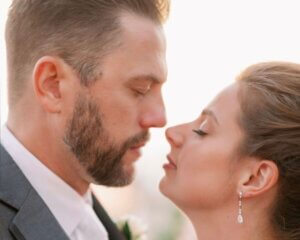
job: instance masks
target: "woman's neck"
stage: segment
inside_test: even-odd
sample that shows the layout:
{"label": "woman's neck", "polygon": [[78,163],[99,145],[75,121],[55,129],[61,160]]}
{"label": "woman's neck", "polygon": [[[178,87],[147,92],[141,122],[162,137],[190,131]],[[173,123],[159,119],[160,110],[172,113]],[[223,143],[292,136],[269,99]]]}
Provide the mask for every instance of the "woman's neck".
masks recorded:
{"label": "woman's neck", "polygon": [[245,221],[241,224],[237,222],[237,214],[223,214],[219,211],[214,213],[210,211],[205,212],[201,211],[185,211],[191,221],[195,229],[197,236],[198,240],[242,240],[276,240],[272,231],[270,231],[270,227],[265,227],[267,226],[266,221],[262,217],[258,218],[254,216],[244,216]]}

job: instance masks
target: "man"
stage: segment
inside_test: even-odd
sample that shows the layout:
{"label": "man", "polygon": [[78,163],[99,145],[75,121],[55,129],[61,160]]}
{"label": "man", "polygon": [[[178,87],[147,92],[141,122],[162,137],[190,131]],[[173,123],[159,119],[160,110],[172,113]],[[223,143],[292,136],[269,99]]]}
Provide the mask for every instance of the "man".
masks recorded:
{"label": "man", "polygon": [[124,186],[131,183],[134,173],[133,165],[140,155],[140,150],[146,143],[149,137],[149,129],[153,127],[163,127],[166,123],[164,106],[161,91],[162,85],[166,81],[165,42],[162,25],[168,14],[168,2],[159,0],[14,0],[10,9],[6,30],[8,77],[9,114],[7,123],[1,131],[0,190],[0,236],[6,240],[15,239],[24,240],[109,239],[117,240],[123,238],[104,210],[91,193],[90,183],[112,186]]}

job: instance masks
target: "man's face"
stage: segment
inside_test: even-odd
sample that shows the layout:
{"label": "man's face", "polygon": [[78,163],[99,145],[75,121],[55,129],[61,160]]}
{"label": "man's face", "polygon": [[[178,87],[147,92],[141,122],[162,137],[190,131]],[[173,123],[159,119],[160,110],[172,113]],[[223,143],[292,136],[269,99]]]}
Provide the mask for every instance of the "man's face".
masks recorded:
{"label": "man's face", "polygon": [[64,140],[72,151],[92,182],[110,186],[123,186],[129,184],[133,178],[134,169],[133,164],[140,155],[140,148],[145,144],[149,137],[149,127],[163,127],[166,123],[164,106],[161,91],[162,85],[166,79],[167,72],[165,58],[165,42],[161,27],[144,18],[128,14],[121,17],[122,32],[121,37],[122,44],[105,57],[101,63],[101,77],[91,86],[87,88],[82,87],[74,96],[74,106],[72,114],[68,119]]}

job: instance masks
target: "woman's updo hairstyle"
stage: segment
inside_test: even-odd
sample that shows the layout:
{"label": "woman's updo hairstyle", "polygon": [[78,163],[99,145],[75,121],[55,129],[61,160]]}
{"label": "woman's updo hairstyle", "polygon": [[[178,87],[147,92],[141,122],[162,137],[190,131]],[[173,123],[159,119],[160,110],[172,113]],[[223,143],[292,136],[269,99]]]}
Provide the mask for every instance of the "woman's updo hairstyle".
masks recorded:
{"label": "woman's updo hairstyle", "polygon": [[275,162],[279,170],[278,194],[274,203],[273,212],[271,219],[274,229],[278,234],[278,238],[284,240],[300,240],[300,64],[289,63],[285,62],[269,62],[267,63],[262,63],[251,66],[241,73],[237,80],[240,86],[239,97],[241,108],[240,124],[245,133],[245,138],[241,146],[241,153],[245,155],[253,156],[263,159],[267,159]]}

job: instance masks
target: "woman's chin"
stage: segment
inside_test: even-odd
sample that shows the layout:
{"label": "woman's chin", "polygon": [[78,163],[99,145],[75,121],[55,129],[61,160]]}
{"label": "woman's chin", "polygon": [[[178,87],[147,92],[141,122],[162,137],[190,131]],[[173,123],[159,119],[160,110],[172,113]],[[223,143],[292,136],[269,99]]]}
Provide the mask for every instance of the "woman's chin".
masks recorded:
{"label": "woman's chin", "polygon": [[170,183],[168,181],[167,176],[164,176],[160,181],[159,185],[159,189],[162,194],[166,197],[170,199],[172,202],[172,199],[170,197]]}
{"label": "woman's chin", "polygon": [[163,176],[159,183],[159,189],[162,194],[165,195],[166,176]]}

